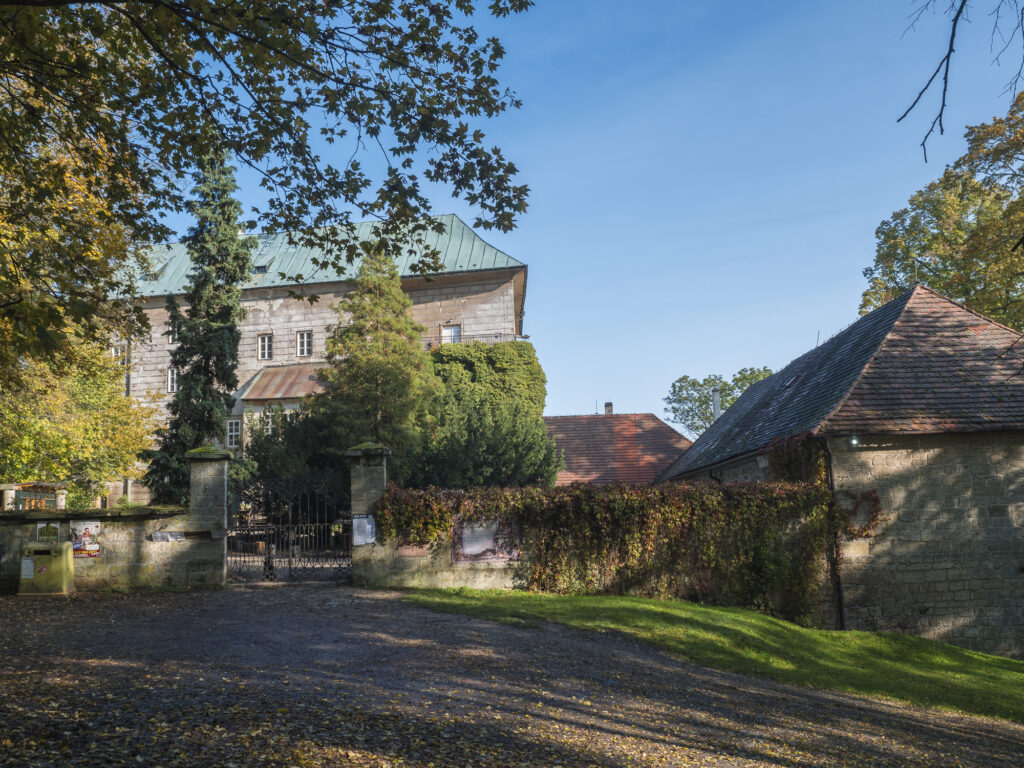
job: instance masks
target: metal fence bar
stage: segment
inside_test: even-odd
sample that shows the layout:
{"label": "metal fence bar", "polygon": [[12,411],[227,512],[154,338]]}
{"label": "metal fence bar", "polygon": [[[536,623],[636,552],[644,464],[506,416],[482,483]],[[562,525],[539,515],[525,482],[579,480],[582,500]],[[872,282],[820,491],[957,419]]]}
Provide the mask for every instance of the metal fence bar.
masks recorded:
{"label": "metal fence bar", "polygon": [[349,511],[341,509],[329,495],[318,491],[292,487],[288,484],[265,481],[246,493],[243,505],[232,521],[228,539],[228,580],[234,582],[284,580],[328,580],[347,581],[350,577],[351,555],[351,516]]}

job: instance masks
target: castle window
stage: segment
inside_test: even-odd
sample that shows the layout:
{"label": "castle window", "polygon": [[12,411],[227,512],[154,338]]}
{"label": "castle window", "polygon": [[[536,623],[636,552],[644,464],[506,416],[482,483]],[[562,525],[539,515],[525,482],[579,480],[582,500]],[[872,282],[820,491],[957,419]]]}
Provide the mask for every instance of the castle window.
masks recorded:
{"label": "castle window", "polygon": [[461,343],[461,324],[448,324],[441,327],[441,344],[457,343]]}
{"label": "castle window", "polygon": [[307,357],[312,355],[312,331],[299,331],[296,336],[296,353],[298,357]]}
{"label": "castle window", "polygon": [[269,360],[273,358],[273,334],[266,334],[258,336],[258,360]]}

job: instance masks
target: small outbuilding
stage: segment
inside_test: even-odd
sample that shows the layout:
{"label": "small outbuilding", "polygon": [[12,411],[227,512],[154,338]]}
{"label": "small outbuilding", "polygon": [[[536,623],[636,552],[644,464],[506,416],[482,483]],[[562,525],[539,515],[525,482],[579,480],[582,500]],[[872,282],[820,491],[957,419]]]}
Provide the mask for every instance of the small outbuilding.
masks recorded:
{"label": "small outbuilding", "polygon": [[835,595],[837,624],[846,628],[907,632],[1010,656],[1024,656],[1024,336],[919,285],[751,387],[660,476],[660,480],[758,481],[771,479],[769,452],[783,440],[811,440],[823,450],[827,475],[839,503],[859,504],[871,497],[881,503],[881,520],[871,537],[841,544]]}

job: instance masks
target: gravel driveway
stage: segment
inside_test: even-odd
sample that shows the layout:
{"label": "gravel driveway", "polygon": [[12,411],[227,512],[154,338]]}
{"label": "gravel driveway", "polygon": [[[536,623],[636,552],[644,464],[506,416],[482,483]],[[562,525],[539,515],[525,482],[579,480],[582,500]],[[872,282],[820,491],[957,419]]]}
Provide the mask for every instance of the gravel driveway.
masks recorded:
{"label": "gravel driveway", "polygon": [[617,635],[585,634],[557,626],[523,629],[427,611],[401,603],[400,595],[329,586],[291,586],[180,593],[82,594],[67,600],[0,597],[0,765],[267,766],[649,766],[1024,766],[1024,726],[785,686],[690,665]]}

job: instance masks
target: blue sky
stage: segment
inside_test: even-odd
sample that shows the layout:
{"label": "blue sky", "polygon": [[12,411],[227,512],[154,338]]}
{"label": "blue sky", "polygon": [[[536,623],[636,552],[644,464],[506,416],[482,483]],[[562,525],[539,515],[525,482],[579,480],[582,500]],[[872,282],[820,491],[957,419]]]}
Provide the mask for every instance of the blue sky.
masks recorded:
{"label": "blue sky", "polygon": [[[864,281],[860,271],[873,260],[875,227],[964,151],[963,128],[1005,113],[1011,97],[1002,91],[1015,62],[994,68],[989,48],[991,19],[981,13],[966,26],[954,62],[945,136],[932,136],[927,165],[918,146],[937,105],[937,92],[902,124],[895,123],[945,51],[946,17],[929,13],[915,32],[903,34],[917,0],[799,1],[646,0],[634,3],[606,0],[544,0],[522,16],[481,24],[501,38],[508,52],[500,77],[523,98],[524,107],[487,124],[488,137],[516,162],[532,191],[529,210],[513,233],[482,232],[486,240],[529,265],[525,325],[548,376],[547,414],[589,413],[608,399],[618,412],[663,412],[662,399],[678,375],[730,374],[747,365],[778,368],[855,320]],[[433,201],[436,213],[455,212],[472,222],[473,212],[438,188]]]}
{"label": "blue sky", "polygon": [[[964,151],[963,127],[1006,113],[1011,97],[1002,91],[1012,68],[991,66],[989,17],[981,15],[968,25],[954,61],[946,135],[931,138],[927,165],[918,146],[938,102],[931,98],[903,124],[895,123],[943,54],[946,17],[929,14],[914,32],[903,35],[913,4],[899,0],[840,2],[543,2],[521,17],[496,25],[509,51],[503,77],[524,100],[524,109],[495,123],[489,135],[517,162],[532,191],[530,209],[512,234],[484,234],[493,244],[530,265],[525,324],[549,378],[547,414],[589,413],[609,399],[618,412],[663,412],[662,399],[677,376],[730,375],[741,367],[767,365],[776,369],[855,320],[864,281],[860,271],[873,260],[875,227]],[[439,199],[438,210],[465,210]]]}

